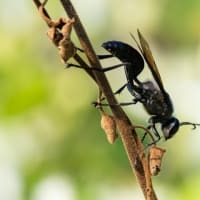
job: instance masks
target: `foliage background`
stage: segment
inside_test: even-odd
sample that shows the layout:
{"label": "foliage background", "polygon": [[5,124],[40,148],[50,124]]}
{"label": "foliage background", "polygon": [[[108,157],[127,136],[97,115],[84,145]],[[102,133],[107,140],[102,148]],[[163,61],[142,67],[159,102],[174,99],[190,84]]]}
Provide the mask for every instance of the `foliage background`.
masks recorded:
{"label": "foliage background", "polygon": [[[0,199],[9,200],[102,200],[143,199],[133,176],[120,139],[113,145],[108,144],[99,124],[100,118],[98,111],[91,106],[90,102],[96,98],[97,94],[96,86],[81,70],[73,69],[65,70],[54,46],[50,44],[45,34],[48,29],[40,18],[32,1],[21,0],[10,2],[4,0],[0,1],[0,22],[1,26],[0,37],[0,92],[1,96],[0,101]],[[127,0],[123,1],[115,0],[87,0],[83,1],[73,0],[74,5],[82,20],[97,52],[104,53],[100,46],[103,41],[115,39],[135,45],[128,32],[136,33],[138,27],[148,40],[160,70],[165,86],[173,99],[176,116],[183,121],[199,122],[200,95],[199,91],[200,85],[200,1],[196,0]],[[199,199],[200,175],[199,171],[200,163],[199,148],[200,136],[200,129],[191,131],[189,127],[184,127],[171,141],[161,142],[161,146],[165,147],[167,151],[160,176],[153,178],[159,199],[194,200]],[[135,122],[145,125],[148,117],[140,105],[124,108]],[[126,81],[122,69],[107,73],[107,75],[114,90]],[[54,19],[65,15],[58,1],[49,1],[47,8]],[[133,98],[125,91],[119,98],[119,101],[128,101]],[[113,58],[108,61],[104,61],[102,65],[109,66],[119,62]],[[146,69],[140,78],[145,79],[152,76]]]}

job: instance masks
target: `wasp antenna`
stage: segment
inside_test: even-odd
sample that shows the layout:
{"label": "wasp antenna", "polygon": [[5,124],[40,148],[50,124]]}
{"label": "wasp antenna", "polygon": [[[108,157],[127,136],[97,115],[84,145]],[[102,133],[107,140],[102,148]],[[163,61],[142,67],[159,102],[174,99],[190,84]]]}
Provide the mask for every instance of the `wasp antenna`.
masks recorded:
{"label": "wasp antenna", "polygon": [[180,126],[188,125],[192,125],[194,127],[191,129],[196,129],[197,126],[200,126],[200,124],[196,123],[186,122],[182,122],[181,121]]}

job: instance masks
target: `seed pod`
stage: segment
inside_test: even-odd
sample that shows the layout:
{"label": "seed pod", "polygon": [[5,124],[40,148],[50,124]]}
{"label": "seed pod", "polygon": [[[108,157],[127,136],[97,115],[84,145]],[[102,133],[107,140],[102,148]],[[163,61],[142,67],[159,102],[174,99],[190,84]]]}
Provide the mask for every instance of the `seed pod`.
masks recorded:
{"label": "seed pod", "polygon": [[116,131],[116,123],[114,117],[106,114],[105,112],[102,112],[101,125],[102,129],[104,130],[107,137],[108,142],[111,144],[113,144],[117,138],[118,136],[117,132]]}
{"label": "seed pod", "polygon": [[74,45],[71,41],[72,40],[66,39],[65,38],[63,39],[59,42],[59,44],[58,48],[61,59],[61,60],[64,64],[72,57],[76,54],[76,49]]}
{"label": "seed pod", "polygon": [[74,18],[70,19],[64,19],[64,18],[62,19],[63,23],[65,23],[61,30],[61,32],[63,36],[63,38],[59,41],[58,45],[59,53],[61,57],[61,61],[64,63],[66,63],[67,62],[69,58],[73,57],[76,53],[77,49],[76,48],[71,40],[70,35],[71,37],[72,26],[75,21],[75,19]]}
{"label": "seed pod", "polygon": [[158,175],[159,171],[160,173],[161,168],[161,164],[163,156],[166,151],[165,149],[160,148],[155,145],[153,146],[149,149],[148,160],[149,158],[149,166],[151,175],[154,176]]}

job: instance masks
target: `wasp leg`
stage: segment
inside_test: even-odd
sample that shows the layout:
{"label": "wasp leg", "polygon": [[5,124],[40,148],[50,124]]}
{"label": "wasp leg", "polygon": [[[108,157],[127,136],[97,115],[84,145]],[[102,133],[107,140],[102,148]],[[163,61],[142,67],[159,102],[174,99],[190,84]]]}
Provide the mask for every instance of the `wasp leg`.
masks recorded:
{"label": "wasp leg", "polygon": [[[158,121],[157,117],[154,116],[150,118],[149,121],[150,125],[146,128],[149,130],[152,130],[153,134],[158,138],[156,140],[148,144],[147,143],[147,147],[148,147],[157,143],[161,138],[156,128],[155,124],[159,122],[159,119]],[[147,132],[145,132],[141,140],[143,144],[145,138],[147,134]]]}
{"label": "wasp leg", "polygon": [[[152,142],[147,144],[147,147],[149,147],[155,144],[160,141],[161,138],[156,129],[154,125],[154,129],[152,126],[148,126],[147,129],[152,129],[152,131],[154,134],[155,135],[156,135],[157,139]],[[146,136],[147,136],[147,132],[145,132],[141,140],[142,142],[143,143]],[[156,134],[155,133],[156,131]]]}
{"label": "wasp leg", "polygon": [[[145,132],[142,138],[141,139],[142,143],[143,143],[148,133],[149,132]],[[146,128],[146,129],[150,130],[152,127],[151,125]],[[157,141],[157,140],[155,141],[154,141],[151,143],[149,144],[151,145],[156,143]],[[160,135],[158,138],[158,141],[160,140]],[[154,135],[156,134],[154,133],[153,131]]]}
{"label": "wasp leg", "polygon": [[161,137],[156,128],[155,124],[160,122],[160,120],[156,117],[154,116],[150,118],[149,121],[150,125],[146,128],[149,129],[151,129],[153,133],[157,138],[158,139],[152,142],[153,143],[148,144],[148,146],[150,146],[157,143],[161,138]]}
{"label": "wasp leg", "polygon": [[[125,84],[116,91],[115,90],[114,95],[120,94],[125,88],[127,85],[127,83]],[[105,100],[105,97],[103,97],[102,96],[101,101]]]}
{"label": "wasp leg", "polygon": [[77,49],[78,50],[83,53],[84,53],[84,50],[80,48],[76,47]]}
{"label": "wasp leg", "polygon": [[116,91],[115,90],[114,95],[119,94],[125,89],[126,86],[127,88],[127,83],[125,84]]}
{"label": "wasp leg", "polygon": [[131,102],[125,102],[113,104],[105,103],[95,102],[97,101],[92,102],[92,105],[96,106],[94,107],[101,106],[126,106],[134,104],[135,104],[139,101],[137,99],[133,99],[133,101]]}
{"label": "wasp leg", "polygon": [[97,55],[97,56],[101,61],[101,59],[105,59],[109,58],[114,57],[114,56],[110,54],[108,55]]}
{"label": "wasp leg", "polygon": [[72,67],[85,69],[98,71],[102,72],[106,72],[112,70],[123,66],[128,64],[130,63],[121,63],[110,67],[104,68],[91,67],[83,66],[78,65],[70,63],[67,63],[66,69],[67,68],[68,68]]}
{"label": "wasp leg", "polygon": [[140,88],[137,86],[133,84],[130,84],[129,82],[125,84],[114,93],[114,94],[118,94],[119,93],[127,86],[128,89],[135,98],[131,101],[133,102],[124,102],[116,104],[100,103],[95,101],[91,103],[95,106],[95,107],[99,105],[104,106],[126,106],[130,105],[135,104],[138,102],[142,102],[141,103],[146,99],[142,98],[141,94],[140,96],[139,93],[141,89],[142,88]]}
{"label": "wasp leg", "polygon": [[92,68],[87,66],[82,66],[71,63],[67,63],[66,68],[68,68],[72,67],[84,69],[91,70],[102,71],[102,69],[101,68],[97,68],[93,67]]}
{"label": "wasp leg", "polygon": [[158,139],[159,141],[161,138],[155,126],[155,124],[153,124],[151,128],[153,133],[154,133],[154,134]]}
{"label": "wasp leg", "polygon": [[161,138],[157,138],[157,140],[156,140],[151,143],[147,144],[147,147],[149,147],[155,144],[157,144],[157,142],[159,142]]}
{"label": "wasp leg", "polygon": [[146,131],[141,139],[142,143],[143,143],[147,135],[147,133]]}

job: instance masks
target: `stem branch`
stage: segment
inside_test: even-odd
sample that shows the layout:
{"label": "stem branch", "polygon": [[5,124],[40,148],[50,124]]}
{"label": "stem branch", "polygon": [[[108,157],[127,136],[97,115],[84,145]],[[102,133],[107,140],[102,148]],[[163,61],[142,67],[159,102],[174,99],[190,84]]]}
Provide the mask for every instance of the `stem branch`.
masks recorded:
{"label": "stem branch", "polygon": [[[157,200],[157,198],[153,188],[147,159],[143,150],[143,146],[140,139],[137,134],[134,128],[126,114],[120,106],[112,106],[110,107],[116,121],[128,158],[133,171],[142,190],[146,200]],[[85,30],[70,0],[60,0],[60,1],[64,8],[69,18],[74,18],[75,20],[73,25],[76,33],[80,41],[80,43],[86,55],[91,66],[101,68],[101,65],[98,59],[92,46]],[[93,79],[97,84],[99,88],[104,94],[109,104],[117,104],[115,97],[107,80],[104,73],[101,72],[88,70],[87,72]],[[78,54],[75,54],[74,58],[79,64],[83,66],[88,66],[81,58]],[[33,0],[38,9],[41,4],[39,0]],[[45,15],[50,18],[46,10],[44,10]]]}

